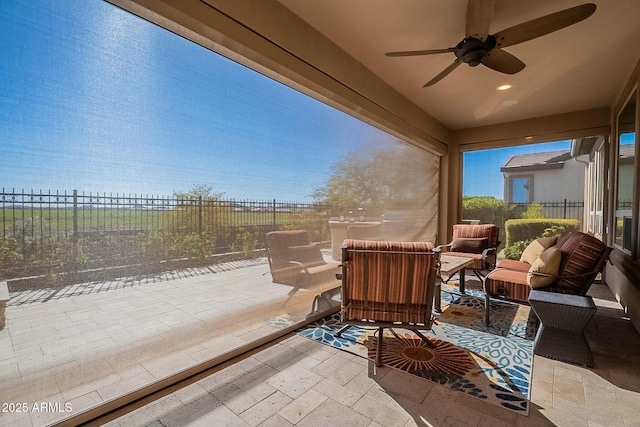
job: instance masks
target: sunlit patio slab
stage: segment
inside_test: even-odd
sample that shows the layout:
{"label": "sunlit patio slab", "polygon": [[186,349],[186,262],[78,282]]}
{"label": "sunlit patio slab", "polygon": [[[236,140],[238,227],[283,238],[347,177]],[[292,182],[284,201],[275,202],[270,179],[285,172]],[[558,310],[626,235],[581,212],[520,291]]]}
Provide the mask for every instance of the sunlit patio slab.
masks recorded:
{"label": "sunlit patio slab", "polygon": [[[266,258],[244,261],[102,282],[90,282],[53,289],[11,293],[7,309],[7,325],[0,333],[0,378],[2,385],[2,402],[25,402],[30,407],[41,402],[59,402],[71,404],[72,413],[31,413],[31,425],[44,425],[110,400],[278,331],[278,327],[268,320],[284,316],[293,321],[303,320],[310,311],[315,291],[302,290],[290,296],[291,287],[272,283]],[[10,416],[0,415],[0,426],[15,425],[17,414]],[[339,286],[337,280],[326,287]]]}

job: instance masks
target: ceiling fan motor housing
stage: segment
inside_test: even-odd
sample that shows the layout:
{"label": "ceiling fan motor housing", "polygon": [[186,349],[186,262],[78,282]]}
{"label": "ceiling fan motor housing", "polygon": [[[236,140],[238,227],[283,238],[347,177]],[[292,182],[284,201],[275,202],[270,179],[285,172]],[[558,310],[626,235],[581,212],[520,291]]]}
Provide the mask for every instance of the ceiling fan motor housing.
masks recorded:
{"label": "ceiling fan motor housing", "polygon": [[494,48],[496,43],[494,37],[489,35],[486,42],[480,39],[472,37],[468,37],[464,39],[453,49],[456,56],[460,61],[468,64],[469,66],[474,67],[480,64],[483,58]]}

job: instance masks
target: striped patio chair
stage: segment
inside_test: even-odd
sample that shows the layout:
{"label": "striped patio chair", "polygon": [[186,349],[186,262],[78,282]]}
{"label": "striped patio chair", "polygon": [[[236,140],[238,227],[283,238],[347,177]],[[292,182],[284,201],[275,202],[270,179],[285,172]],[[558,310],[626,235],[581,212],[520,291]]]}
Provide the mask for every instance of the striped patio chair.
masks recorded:
{"label": "striped patio chair", "polygon": [[337,287],[339,283],[336,276],[340,273],[339,263],[326,262],[318,245],[310,243],[308,232],[304,230],[288,230],[286,231],[274,231],[266,234],[265,238],[268,260],[273,283],[287,285],[293,287],[288,295],[293,295],[300,289],[310,289],[328,283],[335,282]]}
{"label": "striped patio chair", "polygon": [[426,342],[430,342],[419,330],[430,330],[433,320],[432,311],[439,260],[439,252],[430,242],[397,242],[358,240],[346,239],[342,246],[342,294],[341,321],[349,325],[376,326],[378,330],[376,365],[381,365],[384,328],[398,328],[412,330]]}
{"label": "striped patio chair", "polygon": [[457,224],[453,226],[452,241],[445,245],[440,246],[443,250],[442,254],[445,255],[473,258],[473,264],[464,270],[472,270],[479,280],[484,280],[484,272],[492,270],[496,263],[497,249],[500,243],[499,238],[499,228],[494,224]]}

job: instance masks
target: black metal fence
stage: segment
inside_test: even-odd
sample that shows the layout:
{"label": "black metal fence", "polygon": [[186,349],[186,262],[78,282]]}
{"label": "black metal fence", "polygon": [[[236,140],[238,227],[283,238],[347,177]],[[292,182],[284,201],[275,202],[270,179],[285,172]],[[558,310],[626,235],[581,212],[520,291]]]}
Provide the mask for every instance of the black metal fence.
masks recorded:
{"label": "black metal fence", "polygon": [[[205,259],[215,254],[232,253],[248,254],[264,246],[264,234],[269,231],[285,228],[305,228],[316,241],[330,239],[328,220],[332,213],[330,207],[322,204],[291,202],[272,200],[221,200],[216,198],[175,196],[168,197],[69,192],[28,192],[2,189],[0,196],[0,279],[30,274],[55,274],[60,272],[143,263],[149,264],[178,259]],[[580,201],[538,201],[546,217],[582,219],[584,204]],[[509,204],[509,217],[518,218],[530,205],[524,204]]]}
{"label": "black metal fence", "polygon": [[[573,201],[565,199],[563,200],[534,202],[540,205],[545,216],[549,218],[576,219],[583,221],[584,205],[584,201]],[[531,203],[511,203],[508,205],[513,207],[513,212],[514,218],[519,218],[529,207]]]}
{"label": "black metal fence", "polygon": [[327,206],[315,203],[305,203],[270,200],[221,200],[217,198],[173,196],[166,197],[129,195],[69,192],[42,192],[8,191],[4,190],[0,194],[0,278],[24,273],[25,268],[31,272],[106,267],[125,263],[159,261],[184,257],[197,258],[228,252],[249,252],[262,246],[264,234],[269,231],[302,224],[319,235],[328,235],[328,220],[330,212]]}

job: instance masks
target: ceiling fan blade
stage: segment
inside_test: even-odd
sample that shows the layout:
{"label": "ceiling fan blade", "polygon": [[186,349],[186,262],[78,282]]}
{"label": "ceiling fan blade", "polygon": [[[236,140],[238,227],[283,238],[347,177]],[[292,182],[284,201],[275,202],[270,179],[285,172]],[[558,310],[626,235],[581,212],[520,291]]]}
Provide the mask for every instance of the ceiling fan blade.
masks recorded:
{"label": "ceiling fan blade", "polygon": [[482,64],[496,71],[508,74],[515,74],[525,68],[525,64],[520,60],[518,58],[507,52],[498,48],[493,48],[481,61]]}
{"label": "ceiling fan blade", "polygon": [[505,47],[513,45],[539,37],[561,29],[579,22],[591,16],[596,11],[596,4],[588,3],[582,5],[567,9],[522,23],[499,32],[493,35],[496,39],[497,47]]}
{"label": "ceiling fan blade", "polygon": [[423,50],[408,51],[390,52],[385,53],[385,55],[390,57],[413,56],[426,55],[444,53],[448,53],[453,51],[453,48],[447,48],[445,49]]}
{"label": "ceiling fan blade", "polygon": [[432,86],[450,73],[460,65],[461,63],[460,61],[456,60],[450,65],[437,75],[428,82],[422,87],[425,87]]}
{"label": "ceiling fan blade", "polygon": [[485,41],[489,33],[491,21],[493,16],[495,0],[469,0],[467,10],[465,25],[465,37],[473,37]]}

